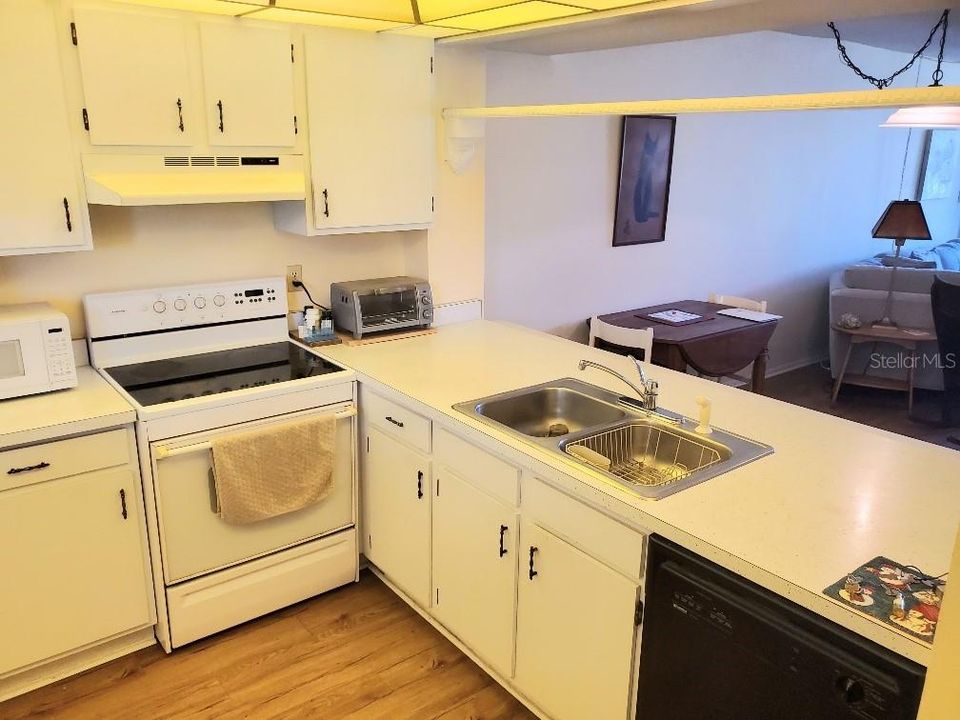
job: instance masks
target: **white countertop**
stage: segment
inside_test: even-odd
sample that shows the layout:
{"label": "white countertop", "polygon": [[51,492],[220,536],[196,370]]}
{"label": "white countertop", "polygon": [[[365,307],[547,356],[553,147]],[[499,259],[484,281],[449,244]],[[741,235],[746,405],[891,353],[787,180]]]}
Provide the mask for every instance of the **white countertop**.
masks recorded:
{"label": "white countertop", "polygon": [[357,371],[360,380],[417,401],[432,418],[472,428],[557,471],[554,479],[577,495],[637,527],[662,534],[772,590],[922,664],[928,663],[931,645],[823,596],[822,590],[878,554],[936,575],[948,571],[960,514],[960,456],[958,452],[654,366],[650,375],[660,382],[660,406],[690,416],[697,415],[696,395],[705,395],[713,401],[712,424],[773,446],[774,454],[658,501],[644,500],[586,468],[452,410],[455,403],[564,377],[574,377],[621,392],[627,391],[616,379],[596,370],[578,371],[581,357],[606,363],[629,377],[636,373],[627,359],[546,334],[506,324],[478,321],[440,328],[436,334],[362,346],[324,348],[320,354]]}
{"label": "white countertop", "polygon": [[0,401],[0,449],[44,441],[63,436],[92,432],[134,422],[136,418],[135,410],[90,366],[77,367],[78,386],[70,389]]}

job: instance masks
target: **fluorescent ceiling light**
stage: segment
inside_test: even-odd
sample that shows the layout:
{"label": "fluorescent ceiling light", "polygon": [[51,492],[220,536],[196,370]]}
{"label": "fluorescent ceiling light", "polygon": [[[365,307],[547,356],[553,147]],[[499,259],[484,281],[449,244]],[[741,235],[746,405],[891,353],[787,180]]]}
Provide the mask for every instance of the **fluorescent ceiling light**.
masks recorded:
{"label": "fluorescent ceiling light", "polygon": [[441,24],[450,27],[476,31],[490,30],[561,18],[590,12],[589,10],[542,0],[532,0],[511,5],[443,19]]}
{"label": "fluorescent ceiling light", "polygon": [[246,16],[255,19],[283,22],[307,24],[338,28],[372,31],[379,31],[399,27],[402,23],[332,14],[311,12],[272,7],[263,9]]}
{"label": "fluorescent ceiling light", "polygon": [[465,29],[445,27],[438,25],[419,25],[413,24],[400,28],[384,31],[382,31],[388,34],[393,34],[416,37],[441,38],[464,34],[473,31]]}
{"label": "fluorescent ceiling light", "polygon": [[166,9],[181,10],[203,13],[236,16],[251,12],[268,5],[270,0],[249,0],[242,2],[231,0],[124,0],[128,4],[148,6]]}
{"label": "fluorescent ceiling light", "polygon": [[893,113],[881,127],[920,128],[960,128],[960,106],[923,106],[902,108]]}
{"label": "fluorescent ceiling light", "polygon": [[411,0],[277,0],[276,6],[282,8],[333,14],[364,18],[369,18],[411,24],[415,22]]}

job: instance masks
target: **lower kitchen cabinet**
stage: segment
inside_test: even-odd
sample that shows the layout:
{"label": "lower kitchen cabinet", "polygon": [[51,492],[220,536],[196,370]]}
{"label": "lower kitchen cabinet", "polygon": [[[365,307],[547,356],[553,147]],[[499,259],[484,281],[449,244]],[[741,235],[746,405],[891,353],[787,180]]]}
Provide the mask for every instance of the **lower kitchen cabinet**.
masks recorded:
{"label": "lower kitchen cabinet", "polygon": [[521,527],[521,559],[518,598],[515,683],[519,690],[554,720],[625,720],[631,703],[634,646],[637,632],[635,615],[640,586],[535,524],[525,520]]}
{"label": "lower kitchen cabinet", "polygon": [[366,431],[362,489],[361,495],[364,547],[365,556],[395,584],[423,607],[430,606],[431,520],[431,462],[427,456],[408,447],[375,427],[369,426]]}
{"label": "lower kitchen cabinet", "polygon": [[[131,465],[28,483],[0,492],[0,621],[0,675],[153,623],[143,541],[141,501],[138,486],[141,478]],[[28,479],[30,470],[9,477]]]}
{"label": "lower kitchen cabinet", "polygon": [[442,465],[437,473],[433,510],[433,546],[434,616],[451,632],[458,637],[497,672],[507,679],[513,675],[517,573],[518,518],[516,509],[487,494]]}

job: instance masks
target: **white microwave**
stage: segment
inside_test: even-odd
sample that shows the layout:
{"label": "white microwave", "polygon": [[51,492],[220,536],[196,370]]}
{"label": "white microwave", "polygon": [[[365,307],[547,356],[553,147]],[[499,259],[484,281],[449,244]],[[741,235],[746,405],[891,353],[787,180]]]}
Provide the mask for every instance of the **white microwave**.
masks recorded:
{"label": "white microwave", "polygon": [[0,306],[0,400],[74,387],[78,384],[68,321],[66,316],[45,303]]}

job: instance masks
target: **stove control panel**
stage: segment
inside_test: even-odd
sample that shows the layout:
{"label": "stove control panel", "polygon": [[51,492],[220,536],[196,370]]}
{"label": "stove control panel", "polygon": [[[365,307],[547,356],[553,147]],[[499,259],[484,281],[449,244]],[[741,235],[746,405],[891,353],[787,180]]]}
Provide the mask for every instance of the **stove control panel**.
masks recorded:
{"label": "stove control panel", "polygon": [[285,280],[282,276],[258,279],[88,295],[83,299],[89,336],[93,339],[113,338],[173,329],[183,329],[273,318],[285,318],[288,312]]}

